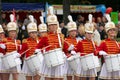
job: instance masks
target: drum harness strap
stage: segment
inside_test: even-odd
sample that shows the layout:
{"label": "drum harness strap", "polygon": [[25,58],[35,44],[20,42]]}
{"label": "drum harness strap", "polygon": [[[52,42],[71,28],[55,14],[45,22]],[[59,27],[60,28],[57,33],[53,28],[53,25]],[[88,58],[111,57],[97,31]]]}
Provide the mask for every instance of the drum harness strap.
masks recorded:
{"label": "drum harness strap", "polygon": [[18,50],[16,38],[15,41],[16,50]]}
{"label": "drum harness strap", "polygon": [[[92,39],[92,43],[93,45],[95,51],[96,49],[95,44],[93,40]],[[94,71],[95,72],[96,72],[95,68]]]}
{"label": "drum harness strap", "polygon": [[58,34],[58,38],[60,49],[62,46],[59,33]]}

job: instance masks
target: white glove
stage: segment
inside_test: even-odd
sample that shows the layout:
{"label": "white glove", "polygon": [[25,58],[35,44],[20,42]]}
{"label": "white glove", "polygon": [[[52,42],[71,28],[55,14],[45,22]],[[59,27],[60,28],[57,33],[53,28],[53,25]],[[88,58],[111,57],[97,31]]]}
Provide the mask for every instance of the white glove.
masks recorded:
{"label": "white glove", "polygon": [[71,44],[68,49],[68,51],[70,51],[74,49],[74,46],[75,45]]}
{"label": "white glove", "polygon": [[36,53],[42,52],[41,51],[40,49],[36,49],[35,52]]}
{"label": "white glove", "polygon": [[18,53],[16,53],[15,56],[15,58],[20,58],[22,56]]}
{"label": "white glove", "polygon": [[73,55],[78,54],[74,51],[71,51],[72,56]]}
{"label": "white glove", "polygon": [[106,55],[108,54],[104,51],[99,51],[99,55]]}
{"label": "white glove", "polygon": [[3,50],[4,49],[6,48],[5,44],[0,44],[0,46]]}

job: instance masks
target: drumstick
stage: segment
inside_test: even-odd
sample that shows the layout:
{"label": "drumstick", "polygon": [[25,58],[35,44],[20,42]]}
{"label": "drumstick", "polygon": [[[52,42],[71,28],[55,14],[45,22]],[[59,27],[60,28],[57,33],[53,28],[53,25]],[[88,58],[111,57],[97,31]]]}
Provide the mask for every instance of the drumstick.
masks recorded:
{"label": "drumstick", "polygon": [[30,47],[29,49],[28,49],[21,53],[21,56],[31,49]]}
{"label": "drumstick", "polygon": [[[47,46],[42,48],[41,50],[44,50],[49,47],[53,45],[49,45]],[[34,54],[37,54],[39,52],[34,52]]]}
{"label": "drumstick", "polygon": [[41,50],[43,50],[53,45],[49,45],[47,46],[42,48]]}

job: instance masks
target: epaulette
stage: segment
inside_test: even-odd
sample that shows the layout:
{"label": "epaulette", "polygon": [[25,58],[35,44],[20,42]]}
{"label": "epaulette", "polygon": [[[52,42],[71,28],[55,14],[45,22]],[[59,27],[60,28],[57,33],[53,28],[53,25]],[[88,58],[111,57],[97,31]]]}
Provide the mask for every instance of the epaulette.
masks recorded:
{"label": "epaulette", "polygon": [[61,34],[60,35],[62,42],[62,47],[63,49],[64,41],[64,36],[65,35]]}
{"label": "epaulette", "polygon": [[5,38],[1,40],[4,42],[7,42],[7,38]]}
{"label": "epaulette", "polygon": [[105,40],[101,40],[101,43],[105,42]]}
{"label": "epaulette", "polygon": [[21,43],[21,41],[19,40],[17,40],[20,45]]}
{"label": "epaulette", "polygon": [[26,43],[27,41],[27,39],[23,39],[22,42],[22,43]]}

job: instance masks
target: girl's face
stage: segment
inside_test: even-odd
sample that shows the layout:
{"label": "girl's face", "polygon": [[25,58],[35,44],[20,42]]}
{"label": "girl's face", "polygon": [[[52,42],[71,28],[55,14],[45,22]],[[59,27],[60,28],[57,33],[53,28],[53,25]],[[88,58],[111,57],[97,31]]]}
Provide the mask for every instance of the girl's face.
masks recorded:
{"label": "girl's face", "polygon": [[47,32],[41,32],[39,33],[41,38],[42,37],[43,37],[47,35]]}
{"label": "girl's face", "polygon": [[102,27],[101,25],[99,28],[100,31],[103,31],[104,29],[103,25]]}
{"label": "girl's face", "polygon": [[108,38],[113,39],[116,37],[117,33],[115,28],[108,30],[107,35],[108,33]]}
{"label": "girl's face", "polygon": [[37,32],[30,32],[29,34],[29,38],[30,37],[34,39],[38,38],[37,37]]}
{"label": "girl's face", "polygon": [[17,38],[17,31],[13,30],[12,30],[8,32],[10,38],[15,39]]}
{"label": "girl's face", "polygon": [[70,31],[69,32],[69,36],[73,38],[75,38],[77,34],[76,30],[72,30]]}
{"label": "girl's face", "polygon": [[1,39],[5,38],[5,34],[4,33],[0,33],[0,39]]}
{"label": "girl's face", "polygon": [[93,36],[93,33],[87,33],[86,31],[85,36],[85,38],[88,40],[92,40]]}
{"label": "girl's face", "polygon": [[57,24],[50,24],[52,25],[48,25],[48,28],[49,32],[57,32],[57,28],[58,28]]}

